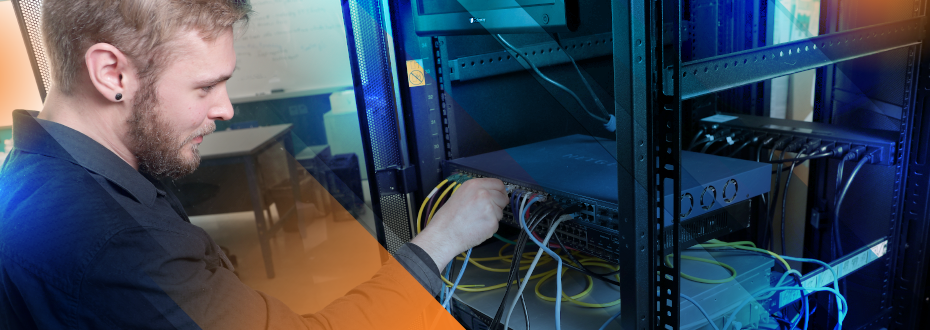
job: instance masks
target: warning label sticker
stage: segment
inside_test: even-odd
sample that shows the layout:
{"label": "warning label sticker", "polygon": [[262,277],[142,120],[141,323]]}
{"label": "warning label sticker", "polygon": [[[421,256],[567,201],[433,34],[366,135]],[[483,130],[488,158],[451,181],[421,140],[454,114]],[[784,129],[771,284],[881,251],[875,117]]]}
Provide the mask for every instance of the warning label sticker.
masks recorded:
{"label": "warning label sticker", "polygon": [[407,72],[409,87],[426,86],[426,78],[421,58],[416,60],[409,60],[406,62]]}

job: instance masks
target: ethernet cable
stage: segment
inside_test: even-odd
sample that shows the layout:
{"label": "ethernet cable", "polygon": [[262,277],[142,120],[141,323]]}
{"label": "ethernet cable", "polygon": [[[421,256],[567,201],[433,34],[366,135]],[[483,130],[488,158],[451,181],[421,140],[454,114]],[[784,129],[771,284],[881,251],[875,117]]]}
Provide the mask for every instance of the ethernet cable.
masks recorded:
{"label": "ethernet cable", "polygon": [[[711,240],[710,243],[697,245],[697,247],[704,248],[713,248],[726,247],[742,249],[748,251],[757,252],[770,255],[774,257],[783,263],[787,270],[777,282],[779,286],[784,285],[785,279],[788,275],[795,275],[800,286],[801,274],[796,270],[790,268],[785,260],[786,259],[790,259],[790,257],[782,257],[770,251],[755,248],[755,244],[749,241],[732,242],[728,243],[717,240]],[[809,316],[807,296],[806,292],[801,294],[805,297],[802,301],[803,308],[807,311],[805,319],[805,330],[807,327]],[[764,297],[759,297],[759,299],[767,299],[776,293],[774,292],[770,292],[772,293]],[[792,324],[796,325],[800,319],[797,316]],[[825,263],[821,262],[821,264],[826,265]]]}
{"label": "ethernet cable", "polygon": [[436,194],[439,189],[449,181],[447,178],[437,185],[426,197],[421,205],[420,209],[418,213],[417,222],[417,233],[419,234],[422,230],[421,222],[423,211],[427,204],[430,199]]}
{"label": "ethernet cable", "polygon": [[469,248],[466,255],[465,260],[460,270],[455,282],[452,286],[450,291],[446,297],[445,301],[443,301],[442,305],[445,309],[449,310],[449,303],[463,275],[467,265],[467,262],[472,252],[472,248]]}
{"label": "ethernet cable", "polygon": [[[696,261],[721,266],[730,272],[731,276],[724,279],[706,279],[693,276],[680,272],[681,277],[695,282],[709,284],[721,284],[729,282],[735,279],[737,275],[736,270],[731,266],[725,263],[708,259],[682,255],[681,258],[683,259]],[[674,268],[670,259],[674,254],[667,254],[665,260],[665,265],[670,268]]]}
{"label": "ethernet cable", "polygon": [[[524,59],[530,66],[537,75],[554,86],[568,93],[583,109],[590,116],[605,124],[605,127],[612,132],[615,130],[616,121],[614,116],[611,115],[608,119],[603,118],[591,112],[578,96],[577,94],[565,86],[553,80],[542,73],[534,63],[527,58],[517,49],[507,41],[499,34],[495,34],[494,37],[509,50],[514,53],[516,57]],[[611,123],[613,123],[614,129],[610,130]]]}
{"label": "ethernet cable", "polygon": [[[524,231],[528,232],[528,238],[534,240],[539,246],[539,250],[530,269],[527,274],[531,274],[543,250],[557,261],[557,288],[558,294],[556,298],[555,311],[556,330],[561,330],[560,324],[561,296],[562,290],[561,281],[562,261],[559,256],[546,247],[549,240],[561,222],[569,219],[570,215],[561,217],[552,225],[545,239],[545,243],[538,242],[532,235],[526,224],[524,211],[540,199],[535,195],[528,205],[526,204],[529,195],[524,195],[520,210],[520,223]],[[516,303],[515,299],[509,309],[505,321],[505,329],[509,328],[509,321]],[[517,292],[516,298],[520,297],[525,287],[527,282],[523,282]]]}
{"label": "ethernet cable", "polygon": [[710,146],[717,142],[717,140],[711,140],[704,144],[704,145],[700,151],[700,153],[706,153],[706,152]]}
{"label": "ethernet cable", "polygon": [[[813,263],[820,265],[831,272],[833,276],[832,280],[835,290],[832,291],[835,295],[837,299],[838,322],[835,328],[838,329],[842,329],[842,323],[848,312],[848,306],[844,295],[840,293],[838,283],[839,279],[838,274],[834,268],[825,262],[816,259],[802,258],[783,256],[785,259],[795,261]],[[814,290],[817,291],[829,291],[827,290]],[[840,303],[840,302],[842,302],[842,309]]]}
{"label": "ethernet cable", "polygon": [[[521,231],[514,249],[513,260],[511,260],[511,270],[508,275],[508,279],[505,285],[504,297],[499,305],[491,324],[491,330],[495,330],[499,327],[505,308],[506,302],[513,284],[520,281],[517,268],[523,256],[523,250],[525,249],[527,240],[527,235],[525,232]],[[508,193],[510,193],[510,201],[509,206],[514,216],[514,220],[518,220],[517,209],[517,198],[518,192],[513,189],[508,189]],[[531,227],[532,231],[535,227]],[[531,277],[529,273],[527,277]],[[519,281],[514,281],[515,278]]]}
{"label": "ethernet cable", "polygon": [[[787,204],[788,190],[795,167],[798,163],[798,161],[792,161],[791,164],[790,170],[786,179],[786,182],[783,194],[780,227],[781,225],[780,235],[781,253],[782,255],[786,254],[786,237],[785,233],[786,229],[786,208]],[[799,156],[807,152],[808,148],[809,147],[805,146],[795,154]]]}
{"label": "ethernet cable", "polygon": [[621,315],[622,309],[620,310],[618,310],[616,314],[615,314],[604,323],[599,329],[600,330],[605,330],[609,324],[619,317]]}
{"label": "ethernet cable", "polygon": [[[748,139],[742,144],[729,154],[728,157],[731,157],[735,155],[751,144],[759,141],[757,137],[753,137],[755,138]],[[723,150],[726,147],[716,150],[718,151],[713,152],[713,154],[717,154],[718,152]]]}
{"label": "ethernet cable", "polygon": [[[493,237],[505,243],[512,245],[517,245],[517,243],[500,235],[496,233],[492,235],[494,236]],[[527,242],[527,245],[533,245],[536,243],[531,242]]]}
{"label": "ethernet cable", "polygon": [[699,244],[695,246],[705,248],[728,247],[750,251],[752,251],[770,255],[782,263],[787,271],[792,269],[783,256],[777,254],[771,251],[757,248],[754,243],[748,241],[732,242],[725,242],[715,239],[707,241],[710,243]]}
{"label": "ethernet cable", "polygon": [[459,186],[459,184],[453,182],[450,186],[446,188],[443,192],[438,198],[436,202],[437,203],[437,207],[435,207],[431,210],[427,219],[427,224],[430,222],[433,217],[437,209],[439,208],[438,205],[448,193],[458,186]]}
{"label": "ethernet cable", "polygon": [[773,288],[767,288],[755,293],[754,295],[744,300],[733,312],[724,325],[723,329],[728,329],[736,317],[737,313],[758,295],[765,293],[793,290],[798,291],[810,291],[819,292],[823,291],[832,293],[837,297],[837,301],[842,303],[842,307],[838,303],[837,308],[840,314],[838,320],[837,329],[842,329],[842,323],[846,316],[846,310],[848,307],[845,298],[836,290],[832,288],[822,287],[817,288],[797,287],[775,287]]}
{"label": "ethernet cable", "polygon": [[[834,209],[834,219],[839,219],[839,211],[847,192],[859,170],[867,163],[871,161],[874,153],[878,151],[877,150],[870,153],[861,159],[854,168],[850,175],[850,177],[847,181],[842,190],[837,190],[838,196]],[[842,178],[838,177],[838,181]],[[838,250],[842,251],[841,248]],[[837,184],[837,189],[839,186]]]}
{"label": "ethernet cable", "polygon": [[[563,292],[561,297],[579,306],[591,308],[604,308],[613,306],[618,304],[622,301],[619,299],[611,302],[600,304],[583,302],[578,300],[588,295],[593,289],[593,277],[586,275],[586,278],[588,285],[585,290],[578,294],[571,296],[569,296]],[[541,293],[540,288],[545,282],[555,276],[555,272],[549,271],[547,275],[538,281],[535,288],[536,296],[545,301],[554,302],[556,298],[547,296]],[[615,266],[602,262],[598,259],[588,258],[590,259],[582,259],[582,262],[589,266],[594,266],[603,267],[608,269],[617,270]],[[615,275],[618,281],[620,280],[619,275]]]}
{"label": "ethernet cable", "polygon": [[808,160],[812,160],[824,158],[829,157],[834,155],[834,151],[822,153],[801,157],[784,159],[776,161],[759,161],[762,163],[777,164],[781,164],[791,162],[799,162]]}
{"label": "ethernet cable", "polygon": [[[865,152],[864,148],[858,147],[853,150],[842,160],[838,166],[836,189],[834,190],[835,197],[832,232],[834,236],[835,253],[833,254],[834,259],[842,257],[843,253],[839,228],[839,211],[847,192],[858,172],[866,163],[871,161],[873,156],[878,150],[874,150],[863,157],[854,168],[850,176],[842,190],[840,190],[840,185],[842,178],[843,167],[848,158],[850,160]],[[841,292],[845,292],[845,280]]]}
{"label": "ethernet cable", "polygon": [[693,137],[688,146],[688,150],[694,149],[693,148],[704,131],[703,129],[699,129],[695,136]]}
{"label": "ethernet cable", "polygon": [[[581,78],[592,97],[598,107],[605,115],[610,116],[610,113],[606,109],[606,108],[597,96],[593,90],[587,78],[583,74],[580,68],[572,56],[566,51],[565,54],[569,59],[575,68],[577,72]],[[556,42],[559,47],[563,48],[560,43],[559,39],[558,34],[554,34],[555,36]]]}
{"label": "ethernet cable", "polygon": [[[621,286],[619,282],[612,280],[608,277],[618,275],[620,271],[619,268],[612,272],[603,274],[598,273],[594,272],[589,269],[583,264],[576,259],[572,253],[568,253],[569,259],[575,264],[579,264],[577,265],[581,268],[573,269],[589,276],[595,277],[604,282],[610,284],[617,286]],[[560,247],[564,247],[564,244],[560,241],[559,235],[555,235],[556,241]],[[572,264],[567,264],[568,267],[573,268]],[[600,260],[605,263],[607,261]]]}
{"label": "ethernet cable", "polygon": [[680,297],[692,303],[707,319],[710,324],[714,330],[720,330],[717,326],[708,312],[696,301],[692,298],[684,294],[680,294]]}

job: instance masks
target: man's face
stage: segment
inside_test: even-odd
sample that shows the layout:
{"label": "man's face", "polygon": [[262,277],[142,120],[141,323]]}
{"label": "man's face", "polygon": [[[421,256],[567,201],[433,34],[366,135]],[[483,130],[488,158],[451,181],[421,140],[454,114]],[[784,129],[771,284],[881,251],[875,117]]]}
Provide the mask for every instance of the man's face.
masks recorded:
{"label": "man's face", "polygon": [[236,58],[233,46],[233,34],[231,28],[213,40],[203,40],[197,31],[188,32],[173,43],[177,52],[154,84],[147,84],[144,80],[134,100],[129,132],[131,152],[138,158],[140,171],[158,177],[179,178],[193,172],[200,164],[199,146],[204,136],[215,131],[214,120],[230,120],[234,114],[226,90],[226,82],[234,71]]}

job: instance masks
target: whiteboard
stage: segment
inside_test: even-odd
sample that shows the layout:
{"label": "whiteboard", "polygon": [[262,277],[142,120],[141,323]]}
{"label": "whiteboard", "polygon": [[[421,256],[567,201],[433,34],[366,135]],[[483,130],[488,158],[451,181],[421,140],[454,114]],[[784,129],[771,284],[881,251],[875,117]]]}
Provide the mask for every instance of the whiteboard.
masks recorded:
{"label": "whiteboard", "polygon": [[244,32],[238,32],[234,45],[237,56],[237,66],[232,78],[227,82],[227,91],[233,102],[240,101],[292,96],[322,94],[352,86],[352,80],[340,0],[252,0],[253,13]]}

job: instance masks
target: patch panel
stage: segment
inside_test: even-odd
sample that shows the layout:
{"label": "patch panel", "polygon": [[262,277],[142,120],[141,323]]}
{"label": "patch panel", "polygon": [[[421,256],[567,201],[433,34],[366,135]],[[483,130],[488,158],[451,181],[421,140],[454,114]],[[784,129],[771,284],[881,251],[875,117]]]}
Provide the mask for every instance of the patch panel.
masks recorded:
{"label": "patch panel", "polygon": [[[847,151],[857,147],[866,147],[866,153],[860,153],[860,157],[875,150],[872,162],[885,165],[891,165],[895,163],[895,153],[899,132],[845,127],[827,124],[727,113],[720,113],[700,120],[700,127],[703,131],[705,140],[725,139],[737,136],[754,137],[760,137],[760,141],[770,138],[774,141],[781,139],[792,142],[796,141],[800,144],[811,142],[824,146],[842,147]],[[842,158],[845,154],[833,155],[834,158]]]}

